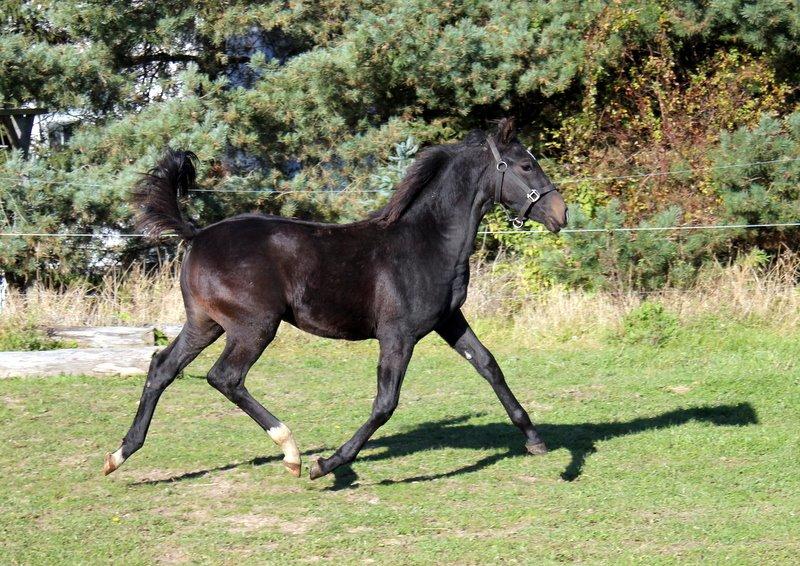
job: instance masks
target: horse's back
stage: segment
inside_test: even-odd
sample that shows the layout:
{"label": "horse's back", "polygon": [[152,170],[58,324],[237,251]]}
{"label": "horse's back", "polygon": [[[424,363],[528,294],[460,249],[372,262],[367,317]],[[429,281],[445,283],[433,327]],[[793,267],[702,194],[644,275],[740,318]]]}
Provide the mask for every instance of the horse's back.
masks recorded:
{"label": "horse's back", "polygon": [[185,262],[182,280],[185,298],[201,305],[214,319],[223,318],[230,321],[261,320],[265,317],[278,316],[307,331],[324,336],[356,339],[372,337],[374,326],[371,298],[374,290],[376,262],[375,244],[377,231],[367,224],[335,225],[296,221],[279,217],[250,214],[237,216],[207,227],[195,236]]}

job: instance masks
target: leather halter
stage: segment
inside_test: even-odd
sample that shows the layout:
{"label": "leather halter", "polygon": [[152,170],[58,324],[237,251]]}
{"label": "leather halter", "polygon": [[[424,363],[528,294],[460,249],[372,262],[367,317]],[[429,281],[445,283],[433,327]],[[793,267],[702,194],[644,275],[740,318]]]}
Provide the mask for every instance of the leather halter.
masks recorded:
{"label": "leather halter", "polygon": [[[555,186],[548,190],[541,192],[535,188],[530,188],[527,183],[516,174],[513,170],[509,169],[508,163],[501,156],[494,141],[491,137],[487,137],[487,143],[495,159],[496,169],[500,174],[498,181],[495,185],[494,195],[493,199],[495,203],[507,206],[502,200],[502,194],[506,176],[508,174],[509,181],[515,185],[523,191],[527,200],[526,206],[521,209],[518,215],[512,222],[513,226],[517,229],[521,229],[528,217],[528,215],[536,203],[545,195],[556,190]],[[536,162],[535,157],[528,152],[532,159]]]}

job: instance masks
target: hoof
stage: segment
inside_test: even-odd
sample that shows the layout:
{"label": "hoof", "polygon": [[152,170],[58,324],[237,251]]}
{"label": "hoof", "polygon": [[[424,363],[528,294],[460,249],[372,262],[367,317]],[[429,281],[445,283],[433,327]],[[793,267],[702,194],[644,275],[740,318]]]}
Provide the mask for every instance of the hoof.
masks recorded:
{"label": "hoof", "polygon": [[312,461],[309,471],[309,476],[311,480],[317,479],[325,475],[326,472],[323,471],[320,465],[321,458],[316,460]]}
{"label": "hoof", "polygon": [[302,463],[294,463],[283,461],[284,467],[295,477],[301,477]]}
{"label": "hoof", "polygon": [[114,460],[112,453],[106,453],[103,469],[103,473],[105,477],[106,476],[115,471],[118,467]]}
{"label": "hoof", "polygon": [[117,469],[125,460],[122,454],[122,448],[120,448],[112,454],[106,454],[104,463],[103,470],[104,475],[108,475]]}
{"label": "hoof", "polygon": [[544,442],[541,441],[537,442],[529,442],[525,444],[525,446],[528,452],[533,455],[538,455],[547,454],[548,450]]}

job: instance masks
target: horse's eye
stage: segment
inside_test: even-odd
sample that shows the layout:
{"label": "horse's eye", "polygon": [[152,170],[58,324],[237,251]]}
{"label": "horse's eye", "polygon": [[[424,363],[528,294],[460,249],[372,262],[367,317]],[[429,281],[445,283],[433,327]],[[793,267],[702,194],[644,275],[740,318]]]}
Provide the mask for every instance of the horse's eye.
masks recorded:
{"label": "horse's eye", "polygon": [[521,166],[521,167],[523,171],[528,172],[532,170],[532,167],[530,163],[526,163]]}

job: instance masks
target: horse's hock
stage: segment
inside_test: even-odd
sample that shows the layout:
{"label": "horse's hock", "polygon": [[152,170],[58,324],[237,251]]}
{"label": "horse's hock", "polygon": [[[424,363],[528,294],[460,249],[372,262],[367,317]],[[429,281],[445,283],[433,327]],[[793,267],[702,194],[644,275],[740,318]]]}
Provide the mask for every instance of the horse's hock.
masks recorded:
{"label": "horse's hock", "polygon": [[41,376],[72,375],[106,376],[113,375],[139,375],[147,373],[151,358],[159,348],[155,343],[156,335],[165,335],[171,339],[180,331],[180,327],[175,325],[163,325],[158,327],[158,334],[154,327],[111,327],[54,329],[52,333],[54,337],[75,342],[79,345],[88,347],[40,351],[12,351],[0,352],[0,378]]}

